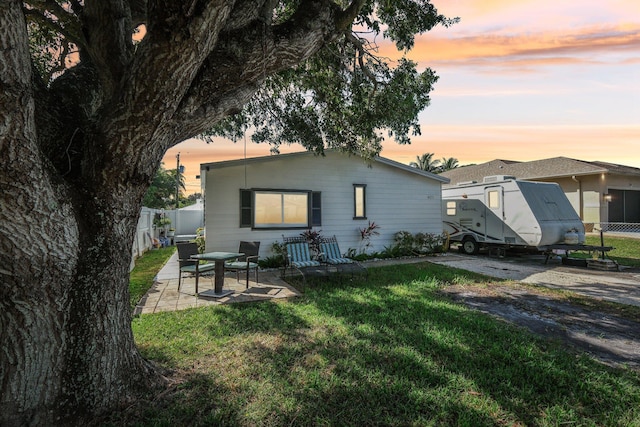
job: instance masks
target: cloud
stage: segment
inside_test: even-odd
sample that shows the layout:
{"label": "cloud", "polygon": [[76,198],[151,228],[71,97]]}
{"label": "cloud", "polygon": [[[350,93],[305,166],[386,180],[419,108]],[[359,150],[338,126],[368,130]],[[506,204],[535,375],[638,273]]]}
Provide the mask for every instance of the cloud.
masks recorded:
{"label": "cloud", "polygon": [[[406,56],[422,65],[438,68],[466,65],[478,67],[509,68],[520,71],[531,71],[543,66],[622,64],[635,63],[640,53],[640,24],[634,25],[627,24],[618,26],[594,26],[566,33],[561,31],[530,33],[463,35],[426,34],[416,39],[415,48]],[[382,42],[379,54],[390,57],[399,57],[393,46]]]}

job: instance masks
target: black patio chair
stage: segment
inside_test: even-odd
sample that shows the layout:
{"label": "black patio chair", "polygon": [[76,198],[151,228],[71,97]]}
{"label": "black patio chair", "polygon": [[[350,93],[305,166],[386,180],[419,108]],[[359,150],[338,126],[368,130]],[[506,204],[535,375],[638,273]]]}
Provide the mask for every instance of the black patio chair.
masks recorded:
{"label": "black patio chair", "polygon": [[225,270],[235,271],[237,281],[239,281],[239,271],[246,271],[246,287],[248,290],[249,284],[249,278],[250,270],[255,270],[255,280],[258,284],[258,273],[259,267],[258,263],[260,242],[256,241],[251,242],[245,241],[240,242],[238,253],[245,254],[233,261],[228,261],[224,263]]}
{"label": "black patio chair", "polygon": [[184,273],[195,275],[195,285],[196,295],[198,292],[198,286],[199,276],[205,273],[209,275],[214,275],[215,264],[211,263],[201,263],[197,260],[192,259],[191,256],[199,253],[197,243],[193,242],[186,242],[176,244],[178,250],[179,274],[178,291],[180,291],[182,275]]}

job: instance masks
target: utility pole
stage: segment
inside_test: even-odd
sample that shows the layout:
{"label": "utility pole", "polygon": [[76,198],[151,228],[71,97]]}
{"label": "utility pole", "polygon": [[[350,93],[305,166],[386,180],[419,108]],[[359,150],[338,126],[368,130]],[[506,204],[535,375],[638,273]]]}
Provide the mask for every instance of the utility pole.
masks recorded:
{"label": "utility pole", "polygon": [[178,228],[178,220],[179,204],[179,200],[180,178],[180,153],[178,152],[176,156],[177,161],[176,174],[176,198],[175,219],[175,223],[174,228],[177,232]]}
{"label": "utility pole", "polygon": [[179,197],[180,177],[180,153],[178,152],[176,156],[177,160],[176,175],[176,209],[180,208],[179,207]]}

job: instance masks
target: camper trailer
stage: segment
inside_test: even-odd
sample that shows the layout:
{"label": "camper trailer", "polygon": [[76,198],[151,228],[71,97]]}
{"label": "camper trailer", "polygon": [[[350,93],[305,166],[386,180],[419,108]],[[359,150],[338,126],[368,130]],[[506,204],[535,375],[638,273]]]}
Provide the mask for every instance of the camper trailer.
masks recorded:
{"label": "camper trailer", "polygon": [[558,184],[518,180],[510,176],[486,176],[482,183],[462,183],[457,186],[443,189],[443,214],[444,230],[449,234],[451,242],[459,242],[461,251],[467,254],[475,254],[483,247],[494,247],[504,249],[514,247],[533,249],[544,251],[551,245],[563,244],[580,245],[585,241],[584,225]]}

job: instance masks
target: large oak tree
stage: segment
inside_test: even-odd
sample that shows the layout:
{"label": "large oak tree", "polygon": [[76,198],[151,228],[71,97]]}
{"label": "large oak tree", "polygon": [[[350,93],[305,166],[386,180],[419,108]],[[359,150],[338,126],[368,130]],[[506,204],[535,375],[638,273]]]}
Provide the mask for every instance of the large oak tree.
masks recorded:
{"label": "large oak tree", "polygon": [[375,41],[384,39],[403,50],[411,49],[415,34],[452,22],[422,0],[0,0],[0,424],[62,424],[101,413],[163,386],[162,375],[137,352],[130,325],[128,274],[133,239],[142,199],[167,149],[198,134],[236,136],[250,129],[256,141],[275,144],[298,142],[317,152],[330,147],[370,156],[378,153],[382,139],[390,137],[404,144],[418,131],[417,115],[429,102],[428,92],[437,77],[429,70],[418,73],[414,63],[403,60],[393,63],[375,55]]}

